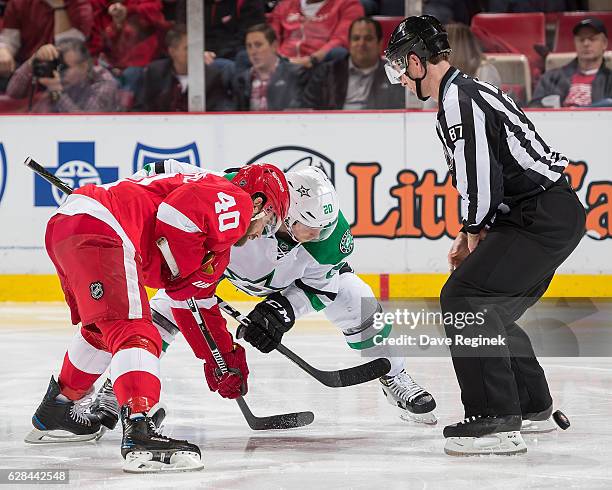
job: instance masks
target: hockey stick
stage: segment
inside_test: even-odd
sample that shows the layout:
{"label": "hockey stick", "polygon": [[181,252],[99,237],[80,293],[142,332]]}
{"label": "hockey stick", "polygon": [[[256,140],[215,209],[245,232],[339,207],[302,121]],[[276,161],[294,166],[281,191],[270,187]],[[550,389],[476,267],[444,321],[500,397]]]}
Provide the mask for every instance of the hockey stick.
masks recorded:
{"label": "hockey stick", "polygon": [[[381,377],[389,372],[391,366],[389,360],[384,358],[379,358],[364,364],[350,368],[334,371],[322,371],[310,365],[303,359],[281,343],[279,343],[276,349],[303,370],[323,384],[329,387],[344,387],[364,383]],[[241,326],[248,326],[250,320],[218,296],[216,296],[219,307],[226,313],[238,321]],[[241,338],[239,326],[237,337]]]}
{"label": "hockey stick", "polygon": [[[295,428],[311,424],[315,418],[313,412],[302,412],[283,414],[264,417],[257,417],[252,413],[242,396],[236,400],[248,424],[253,430],[284,429]],[[207,329],[195,302],[194,298],[189,298],[187,302],[219,367],[222,373],[227,372],[227,366],[220,353],[216,344]],[[68,195],[72,193],[73,189],[67,185],[57,177],[52,174],[31,158],[29,156],[24,163],[24,164],[50,183]]]}
{"label": "hockey stick", "polygon": [[49,172],[43,167],[35,161],[30,157],[28,157],[23,164],[31,169],[41,177],[46,180],[53,185],[66,194],[69,195],[73,192],[73,189],[67,185],[59,178]]}
{"label": "hockey stick", "polygon": [[[243,397],[239,396],[236,400],[249,426],[254,430],[283,429],[287,429],[300,427],[311,424],[314,419],[314,414],[310,411],[276,415],[261,417],[257,417],[252,413]],[[187,299],[187,303],[210,349],[214,359],[222,374],[229,372],[227,366],[215,342],[207,328],[194,298]]]}

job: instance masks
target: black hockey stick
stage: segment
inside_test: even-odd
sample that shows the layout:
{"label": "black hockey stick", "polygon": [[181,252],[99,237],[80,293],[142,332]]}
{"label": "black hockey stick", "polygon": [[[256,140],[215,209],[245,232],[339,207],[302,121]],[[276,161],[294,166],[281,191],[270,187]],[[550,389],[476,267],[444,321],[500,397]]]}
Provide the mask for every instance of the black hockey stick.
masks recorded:
{"label": "black hockey stick", "polygon": [[[350,368],[334,371],[322,371],[310,365],[303,359],[281,343],[276,348],[276,349],[303,370],[323,384],[329,387],[344,387],[364,383],[381,377],[389,372],[391,366],[389,360],[384,358],[379,358],[364,364]],[[218,296],[216,296],[220,308],[229,315],[235,319],[243,326],[248,326],[250,320]],[[240,339],[240,326],[237,335]]]}
{"label": "black hockey stick", "polygon": [[[257,417],[252,413],[243,397],[240,397],[236,400],[248,424],[253,430],[284,429],[295,428],[311,424],[315,418],[313,412],[302,412],[283,414],[264,417]],[[219,367],[223,373],[227,372],[227,367],[222,357],[214,340],[206,328],[203,320],[194,299],[190,298],[187,302],[192,312]],[[24,164],[50,183],[67,194],[71,194],[74,190],[57,177],[52,174],[31,158],[28,157]]]}
{"label": "black hockey stick", "polygon": [[[314,414],[308,411],[275,415],[263,417],[258,417],[253,414],[242,396],[239,396],[236,400],[249,426],[254,430],[283,429],[287,429],[300,427],[311,424],[314,419]],[[212,353],[214,359],[222,374],[229,372],[227,366],[212,336],[207,328],[194,298],[187,299],[187,303]]]}
{"label": "black hockey stick", "polygon": [[69,195],[73,192],[73,189],[66,184],[59,178],[49,172],[43,167],[31,158],[29,157],[25,160],[24,164],[31,169],[41,177],[46,180],[53,185],[66,194]]}

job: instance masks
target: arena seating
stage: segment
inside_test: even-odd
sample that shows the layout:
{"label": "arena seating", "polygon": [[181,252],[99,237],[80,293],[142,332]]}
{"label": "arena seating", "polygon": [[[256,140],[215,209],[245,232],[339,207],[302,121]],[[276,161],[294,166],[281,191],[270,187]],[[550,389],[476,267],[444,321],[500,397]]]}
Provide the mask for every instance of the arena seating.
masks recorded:
{"label": "arena seating", "polygon": [[512,95],[513,99],[522,104],[527,103],[531,98],[532,91],[531,74],[527,57],[522,54],[509,54],[503,53],[497,54],[489,53],[485,55],[488,61],[494,65],[500,74],[502,81],[502,90]]}
{"label": "arena seating", "polygon": [[375,16],[372,17],[381,23],[383,38],[382,48],[381,55],[387,45],[393,31],[397,26],[403,19],[403,17],[393,16]]}
{"label": "arena seating", "polygon": [[575,51],[573,31],[574,26],[581,20],[588,17],[596,17],[603,21],[610,35],[612,35],[612,12],[603,12],[564,12],[559,15],[558,20],[554,45],[553,52],[566,52]]}
{"label": "arena seating", "polygon": [[[562,53],[551,53],[547,56],[545,65],[546,71],[564,66],[574,59],[576,56],[574,52],[564,52]],[[604,57],[606,64],[608,68],[612,69],[612,51],[605,51]]]}
{"label": "arena seating", "polygon": [[499,37],[516,48],[527,57],[531,66],[536,68],[541,62],[541,56],[533,46],[545,46],[545,17],[543,13],[522,13],[520,14],[476,14],[472,20],[472,26],[476,26],[494,33]]}

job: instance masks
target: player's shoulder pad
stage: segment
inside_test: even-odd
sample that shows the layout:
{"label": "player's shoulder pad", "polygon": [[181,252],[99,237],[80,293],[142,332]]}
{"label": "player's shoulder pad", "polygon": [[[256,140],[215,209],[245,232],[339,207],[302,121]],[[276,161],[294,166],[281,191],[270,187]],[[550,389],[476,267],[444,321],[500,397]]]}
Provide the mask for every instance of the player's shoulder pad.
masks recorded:
{"label": "player's shoulder pad", "polygon": [[335,265],[343,261],[347,256],[351,254],[354,248],[354,240],[349,225],[341,211],[338,217],[338,222],[333,232],[326,240],[319,242],[307,242],[302,245],[319,264],[331,265]]}

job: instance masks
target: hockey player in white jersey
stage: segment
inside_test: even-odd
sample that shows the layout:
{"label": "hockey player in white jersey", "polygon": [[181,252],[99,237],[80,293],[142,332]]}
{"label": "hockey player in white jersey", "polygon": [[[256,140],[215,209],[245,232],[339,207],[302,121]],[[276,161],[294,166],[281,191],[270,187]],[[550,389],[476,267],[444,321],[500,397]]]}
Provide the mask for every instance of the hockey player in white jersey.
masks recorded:
{"label": "hockey player in white jersey", "polygon": [[[381,388],[388,401],[398,408],[403,419],[420,423],[435,424],[437,420],[433,412],[436,405],[433,396],[416,383],[406,371],[403,358],[390,356],[387,345],[375,345],[372,338],[391,335],[391,327],[381,330],[374,325],[374,314],[383,311],[370,287],[354,273],[346,261],[355,246],[349,225],[340,210],[338,196],[331,182],[319,168],[307,167],[285,173],[290,192],[290,206],[287,218],[275,234],[251,241],[241,248],[233,247],[230,263],[225,272],[226,278],[247,294],[266,298],[248,314],[250,326],[245,329],[244,339],[262,352],[267,353],[276,347],[286,332],[292,328],[296,319],[314,311],[323,311],[327,318],[343,332],[348,346],[365,357],[384,357],[389,359],[391,368],[388,374],[380,378]],[[170,344],[178,330],[175,326],[182,316],[189,321],[191,316],[187,311],[184,316],[180,310],[188,310],[187,304],[171,300],[161,289],[151,300],[154,320],[165,343]],[[185,172],[184,163],[167,161],[162,165],[150,166],[142,172]],[[197,171],[190,166],[189,172]]]}

